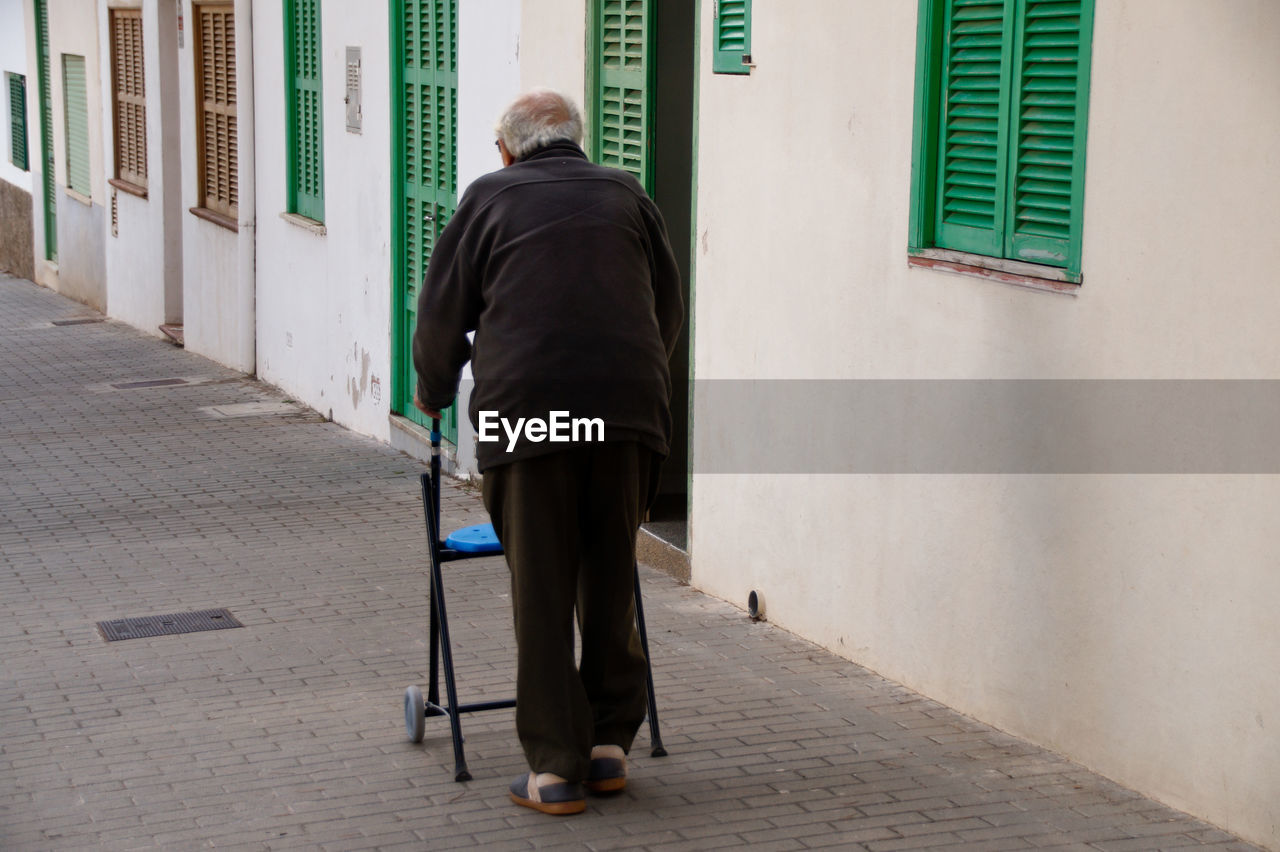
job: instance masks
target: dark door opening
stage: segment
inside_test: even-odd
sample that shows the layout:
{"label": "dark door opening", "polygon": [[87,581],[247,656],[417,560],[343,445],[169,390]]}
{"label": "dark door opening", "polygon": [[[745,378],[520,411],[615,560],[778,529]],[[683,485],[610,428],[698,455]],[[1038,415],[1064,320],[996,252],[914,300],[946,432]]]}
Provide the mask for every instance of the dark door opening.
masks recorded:
{"label": "dark door opening", "polygon": [[690,423],[690,280],[692,260],[692,202],[694,158],[695,0],[665,0],[650,5],[653,56],[650,147],[653,165],[653,196],[666,222],[670,242],[680,265],[687,319],[671,360],[673,437],[670,457],[664,466],[659,496],[645,528],[682,550],[688,550],[688,498],[691,473],[689,447]]}
{"label": "dark door opening", "polygon": [[[587,112],[589,150],[594,161],[632,172],[651,195],[663,214],[682,277],[686,310],[690,301],[695,62],[695,0],[650,0],[593,0],[588,6]],[[689,319],[671,359],[673,436],[670,456],[663,470],[658,499],[645,528],[682,550],[687,550],[689,468],[689,374],[690,370]]]}

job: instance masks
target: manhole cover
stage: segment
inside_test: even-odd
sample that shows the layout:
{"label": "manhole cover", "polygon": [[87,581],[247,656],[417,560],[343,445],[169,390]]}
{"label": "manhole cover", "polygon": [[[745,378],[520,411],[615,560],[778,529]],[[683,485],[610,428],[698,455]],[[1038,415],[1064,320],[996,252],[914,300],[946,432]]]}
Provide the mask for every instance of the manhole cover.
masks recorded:
{"label": "manhole cover", "polygon": [[169,379],[151,380],[114,383],[110,386],[117,389],[133,389],[150,388],[170,386],[187,384],[186,379],[174,378]]}
{"label": "manhole cover", "polygon": [[223,609],[132,618],[98,622],[97,627],[107,641],[112,641],[244,627],[228,610]]}

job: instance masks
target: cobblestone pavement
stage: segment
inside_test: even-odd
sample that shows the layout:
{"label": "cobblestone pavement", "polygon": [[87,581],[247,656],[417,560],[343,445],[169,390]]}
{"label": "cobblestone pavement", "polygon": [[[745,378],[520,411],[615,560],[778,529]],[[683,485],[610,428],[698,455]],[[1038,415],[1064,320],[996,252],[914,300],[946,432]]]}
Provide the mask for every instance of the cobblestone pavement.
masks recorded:
{"label": "cobblestone pavement", "polygon": [[[0,277],[0,847],[5,850],[184,849],[714,848],[981,849],[1087,848],[1116,852],[1200,845],[1250,849],[1230,835],[1123,789],[1053,754],[989,728],[650,570],[643,575],[667,758],[651,758],[645,731],[636,744],[631,785],[620,797],[592,799],[587,815],[554,819],[515,806],[506,799],[506,783],[524,769],[507,710],[464,718],[472,782],[455,784],[446,721],[429,718],[425,744],[409,744],[401,717],[403,688],[425,681],[427,608],[417,462],[302,411],[234,405],[285,402],[280,392],[111,321],[55,327],[51,320],[95,316],[87,309],[23,280]],[[498,559],[446,565],[459,680],[466,700],[509,697],[513,671],[505,568]],[[107,642],[95,627],[99,621],[227,607],[244,628]],[[477,496],[452,486],[443,499],[447,529],[484,519]],[[184,384],[129,388],[130,383],[178,378]]]}

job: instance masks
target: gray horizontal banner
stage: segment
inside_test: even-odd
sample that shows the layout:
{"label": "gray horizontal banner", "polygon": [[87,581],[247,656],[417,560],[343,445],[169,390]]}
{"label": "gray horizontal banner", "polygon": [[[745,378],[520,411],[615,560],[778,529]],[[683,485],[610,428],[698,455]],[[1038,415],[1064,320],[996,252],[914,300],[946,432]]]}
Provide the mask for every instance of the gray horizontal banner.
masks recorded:
{"label": "gray horizontal banner", "polygon": [[695,473],[922,474],[1199,474],[1280,473],[1280,380],[751,380],[694,382],[693,464]]}

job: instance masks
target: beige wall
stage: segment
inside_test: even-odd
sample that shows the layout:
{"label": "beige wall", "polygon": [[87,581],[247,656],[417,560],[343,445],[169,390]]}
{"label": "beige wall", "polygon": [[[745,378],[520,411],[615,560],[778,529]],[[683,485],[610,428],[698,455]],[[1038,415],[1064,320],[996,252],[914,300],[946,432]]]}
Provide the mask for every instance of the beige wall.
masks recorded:
{"label": "beige wall", "polygon": [[[63,294],[101,310],[106,308],[106,284],[104,271],[104,244],[107,227],[103,140],[103,93],[96,0],[68,0],[60,3],[48,3],[49,54],[58,237],[58,256],[57,265],[37,261],[37,280]],[[65,88],[63,54],[84,56],[88,119],[90,196],[72,195],[67,189],[67,166]],[[29,126],[31,151],[39,151],[38,97],[32,97],[37,121]],[[38,75],[33,73],[30,92],[39,93]],[[39,257],[43,258],[43,226],[39,232]]]}
{"label": "beige wall", "polygon": [[522,91],[537,86],[548,87],[572,96],[581,104],[585,93],[585,26],[586,0],[521,0],[521,33],[519,43],[520,83]]}
{"label": "beige wall", "polygon": [[65,93],[62,62],[63,53],[84,57],[88,114],[90,182],[93,202],[100,205],[105,199],[104,155],[101,129],[104,92],[109,92],[109,86],[104,91],[100,57],[97,0],[72,0],[64,3],[48,3],[50,47],[49,64],[52,85],[53,131],[57,178],[60,188],[67,183]]}
{"label": "beige wall", "polygon": [[[906,265],[917,3],[755,0],[751,77],[712,76],[709,43],[702,44],[694,351],[696,378],[1279,378],[1280,374],[1280,245],[1272,233],[1280,215],[1280,97],[1280,7],[1269,0],[1239,0],[1208,12],[1196,0],[1097,0],[1084,224],[1084,285],[1075,296],[1049,294]],[[751,434],[701,430],[695,409],[692,550],[694,584],[742,606],[750,589],[763,591],[771,620],[988,722],[1055,748],[1104,774],[1266,845],[1280,845],[1280,556],[1280,478],[1261,475],[939,475],[775,476],[698,474],[698,458]],[[773,440],[801,440],[804,412],[796,411],[796,432]],[[702,33],[710,33],[711,3],[702,3]]]}
{"label": "beige wall", "polygon": [[[179,131],[177,43],[177,4],[171,0],[149,0],[126,3],[115,0],[98,0],[98,14],[103,26],[102,63],[106,97],[111,94],[111,9],[134,7],[141,9],[146,113],[147,197],[138,197],[107,184],[107,196],[115,198],[118,222],[115,234],[107,240],[105,255],[106,276],[110,282],[107,313],[153,336],[159,336],[161,323],[182,323],[181,236],[185,208],[181,206],[181,159],[183,155]],[[107,180],[115,174],[115,114],[109,99],[103,111],[104,170]]]}
{"label": "beige wall", "polygon": [[[181,276],[185,348],[248,374],[256,371],[256,211],[254,103],[253,0],[235,0],[238,173],[238,229],[233,231],[187,212],[200,204],[197,156],[197,96],[195,86],[195,30],[200,25],[191,0],[179,0],[185,34],[177,54],[179,84],[178,99],[181,148],[182,269]],[[284,162],[270,160],[264,155],[264,163]]]}

